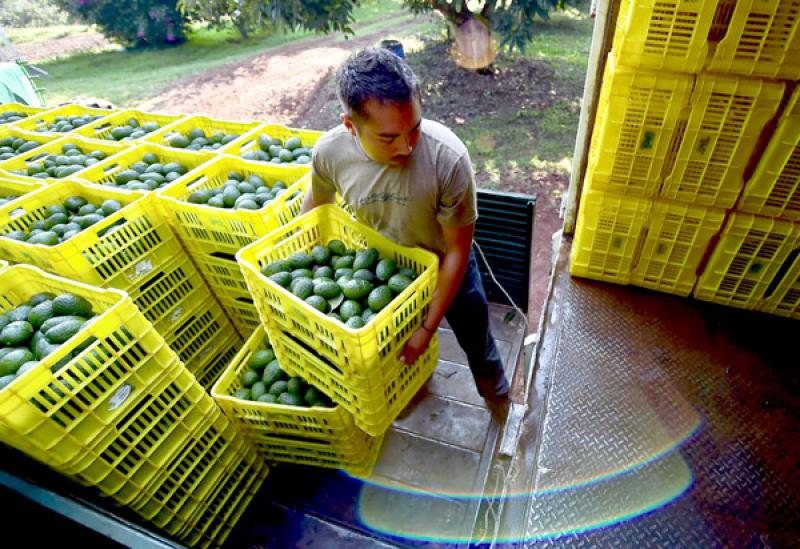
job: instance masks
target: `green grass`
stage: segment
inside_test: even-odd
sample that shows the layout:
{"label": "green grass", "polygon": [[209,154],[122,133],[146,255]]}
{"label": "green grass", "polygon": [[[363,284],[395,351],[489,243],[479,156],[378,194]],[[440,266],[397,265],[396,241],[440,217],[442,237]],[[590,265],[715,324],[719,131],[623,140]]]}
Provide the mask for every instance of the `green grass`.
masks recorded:
{"label": "green grass", "polygon": [[526,47],[524,55],[528,57],[544,59],[563,62],[579,68],[585,72],[587,64],[594,20],[585,16],[585,11],[581,12],[570,7],[567,11],[551,15],[549,21],[544,22],[537,26],[537,33],[535,37]]}
{"label": "green grass", "polygon": [[[120,50],[81,54],[40,64],[51,76],[41,81],[47,102],[51,104],[67,101],[75,97],[86,96],[102,98],[118,105],[131,106],[156,95],[180,79],[228,64],[240,62],[262,53],[267,49],[318,36],[308,30],[288,33],[263,31],[244,41],[234,29],[216,30],[200,27],[192,31],[187,42],[179,46],[125,51]],[[408,17],[385,19],[386,14],[402,10],[401,0],[371,0],[354,10],[356,33],[360,35],[386,28],[406,20]]]}
{"label": "green grass", "polygon": [[93,28],[87,25],[61,25],[59,26],[20,28],[6,28],[5,32],[8,38],[15,44],[21,44],[41,42],[41,41],[60,38],[72,35],[88,32]]}
{"label": "green grass", "polygon": [[489,174],[492,182],[497,182],[527,178],[532,171],[543,170],[566,174],[570,171],[580,111],[579,94],[584,82],[594,21],[581,12],[572,9],[565,13],[553,14],[549,21],[539,24],[537,35],[520,55],[529,59],[541,60],[553,66],[556,77],[556,88],[562,96],[551,105],[540,111],[520,110],[513,112],[504,112],[497,116],[482,116],[470,120],[462,127],[454,129],[467,145],[476,168]]}
{"label": "green grass", "polygon": [[476,169],[500,175],[506,172],[513,172],[520,169],[544,169],[565,174],[570,168],[579,114],[579,108],[576,104],[565,101],[559,101],[542,112],[532,113],[525,111],[510,112],[494,116],[482,116],[471,119],[465,126],[454,128],[455,133],[465,141]]}

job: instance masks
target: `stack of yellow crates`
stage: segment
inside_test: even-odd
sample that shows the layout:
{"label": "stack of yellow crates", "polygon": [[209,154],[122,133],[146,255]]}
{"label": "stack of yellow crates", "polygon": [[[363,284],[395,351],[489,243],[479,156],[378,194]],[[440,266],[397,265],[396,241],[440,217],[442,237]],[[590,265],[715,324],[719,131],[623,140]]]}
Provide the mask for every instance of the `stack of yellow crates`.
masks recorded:
{"label": "stack of yellow crates", "polygon": [[[75,334],[39,360],[26,363],[24,371],[4,376],[0,399],[0,441],[14,447],[111,500],[132,509],[167,534],[190,545],[207,546],[221,544],[269,471],[254,446],[245,441],[186,367],[125,292],[88,286],[26,265],[16,265],[0,270],[1,313],[23,313],[37,295],[70,293],[91,306],[92,317]],[[16,347],[30,356],[25,347]]]}
{"label": "stack of yellow crates", "polygon": [[796,251],[800,245],[798,177],[800,114],[795,87],[800,74],[800,3],[796,0],[769,0],[765,2],[623,0],[611,51],[607,59],[572,252],[571,272],[575,275],[623,284],[632,284],[661,291],[791,316],[800,316],[800,260]]}
{"label": "stack of yellow crates", "polygon": [[[235,254],[297,218],[309,182],[308,150],[322,133],[259,122],[231,122],[195,116],[171,116],[132,110],[109,111],[70,105],[47,110],[15,104],[0,106],[0,319],[26,325],[35,294],[71,292],[91,302],[97,315],[50,356],[30,348],[33,335],[19,340],[19,350],[0,343],[0,356],[14,355],[4,362],[0,385],[0,440],[133,511],[173,539],[191,546],[220,546],[268,473],[267,460],[346,469],[352,474],[368,475],[377,460],[384,431],[436,365],[436,341],[423,359],[408,367],[384,357],[385,371],[374,369],[354,387],[338,387],[342,371],[327,373],[328,363],[275,349],[287,371],[310,380],[329,393],[345,391],[345,402],[327,406],[253,402],[236,398],[242,371],[265,338],[266,290],[258,283],[260,302],[256,304]],[[387,311],[360,334],[338,327],[351,351],[336,350],[348,360],[359,354],[367,337],[372,352],[393,353],[417,325],[435,284],[435,267],[413,255],[397,261],[424,271],[397,310]],[[259,209],[216,207],[196,199],[199,193],[210,194],[237,177],[245,184],[269,187],[269,200],[257,201]],[[347,235],[335,235],[352,245],[373,242],[354,230],[355,221],[337,210],[338,225]],[[308,220],[291,225],[304,239],[310,229]],[[313,309],[298,316],[314,331]],[[286,334],[276,333],[276,347],[283,342],[298,344]],[[208,395],[221,375],[217,400]],[[28,333],[16,326],[8,341]],[[315,379],[312,365],[324,370]],[[41,361],[27,360],[34,350]],[[282,149],[292,138],[293,150]]]}

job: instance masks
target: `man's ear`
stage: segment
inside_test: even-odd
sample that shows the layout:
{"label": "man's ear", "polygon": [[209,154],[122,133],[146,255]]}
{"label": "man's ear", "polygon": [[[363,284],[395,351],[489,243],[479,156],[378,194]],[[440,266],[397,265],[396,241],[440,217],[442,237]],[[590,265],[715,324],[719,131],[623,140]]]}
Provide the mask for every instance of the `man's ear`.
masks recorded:
{"label": "man's ear", "polygon": [[356,137],[357,135],[355,129],[353,120],[351,116],[345,113],[340,114],[340,118],[343,124],[348,130],[352,136]]}

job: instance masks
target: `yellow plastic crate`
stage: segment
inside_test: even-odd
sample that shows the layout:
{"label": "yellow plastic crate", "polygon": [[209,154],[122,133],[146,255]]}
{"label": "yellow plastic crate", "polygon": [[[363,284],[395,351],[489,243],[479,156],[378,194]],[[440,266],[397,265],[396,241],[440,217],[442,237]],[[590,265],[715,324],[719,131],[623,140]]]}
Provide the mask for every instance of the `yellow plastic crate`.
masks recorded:
{"label": "yellow plastic crate", "polygon": [[[70,292],[89,300],[98,316],[56,351],[44,359],[33,369],[16,379],[0,392],[0,437],[3,442],[16,447],[50,466],[61,468],[89,459],[95,445],[114,437],[115,425],[138,408],[156,383],[174,378],[180,370],[177,358],[137,309],[127,295],[117,290],[103,290],[46,273],[34,267],[18,265],[0,271],[0,308],[5,311],[22,304],[35,294],[42,292]],[[60,367],[55,366],[71,354],[75,356]]]}
{"label": "yellow plastic crate", "polygon": [[187,245],[187,250],[194,260],[208,282],[215,292],[231,298],[250,297],[250,292],[242,272],[236,260],[235,255],[218,253],[207,254]]}
{"label": "yellow plastic crate", "polygon": [[651,211],[652,201],[640,198],[590,191],[587,186],[581,198],[570,263],[570,271],[572,275],[622,284],[631,283],[631,274],[639,259],[646,235],[646,228]]}
{"label": "yellow plastic crate", "polygon": [[163,128],[146,137],[146,141],[166,147],[170,147],[168,136],[174,132],[186,135],[194,128],[201,129],[210,137],[217,133],[222,133],[240,136],[218,148],[216,152],[222,153],[239,144],[245,139],[245,135],[252,130],[263,124],[259,122],[244,122],[221,120],[214,119],[206,116],[195,116],[186,116],[176,123],[167,128]]}
{"label": "yellow plastic crate", "polygon": [[127,149],[119,154],[98,163],[75,175],[92,183],[108,186],[115,187],[114,181],[117,173],[128,169],[135,163],[141,161],[146,154],[151,153],[156,154],[162,164],[170,162],[180,162],[187,168],[187,173],[180,178],[164,184],[161,189],[177,183],[184,178],[191,178],[195,169],[200,167],[215,157],[214,153],[189,151],[161,147],[156,145],[144,143]]}
{"label": "yellow plastic crate", "polygon": [[784,85],[779,83],[725,76],[703,74],[698,77],[691,98],[691,110],[671,173],[664,181],[660,195],[667,198],[709,206],[729,208],[734,205],[744,184],[743,173],[763,128],[774,115],[783,96]]}
{"label": "yellow plastic crate", "polygon": [[743,211],[770,217],[777,217],[792,220],[800,220],[800,86],[795,91],[771,138],[769,143],[752,176],[746,184],[737,208]]}
{"label": "yellow plastic crate", "polygon": [[230,362],[212,390],[212,395],[223,411],[248,439],[258,447],[268,460],[342,469],[368,475],[375,463],[369,460],[377,457],[373,447],[381,443],[358,429],[351,414],[340,406],[329,408],[316,407],[310,408],[241,400],[232,395],[243,387],[241,376],[248,368],[248,362],[253,353],[263,346],[265,331],[263,327],[258,327],[250,336],[235,358]]}
{"label": "yellow plastic crate", "polygon": [[619,10],[613,45],[613,49],[619,62],[633,67],[680,72],[697,73],[703,68],[708,52],[707,38],[714,18],[716,4],[712,2],[699,2],[695,0],[623,0]]}
{"label": "yellow plastic crate", "polygon": [[[128,506],[161,529],[177,517],[185,521],[190,517],[193,505],[202,504],[212,483],[219,479],[223,472],[216,467],[234,438],[240,436],[232,424],[222,413],[216,404],[206,418],[185,441],[172,457],[171,461],[163,466],[150,485]],[[171,533],[176,532],[181,528],[175,520],[176,525]],[[188,502],[189,508],[184,507]]]}
{"label": "yellow plastic crate", "polygon": [[662,178],[669,171],[671,156],[683,109],[688,105],[694,78],[689,75],[640,71],[617,65],[616,56],[612,53],[608,55],[590,150],[587,172],[591,189],[649,197],[657,195]]}
{"label": "yellow plastic crate", "polygon": [[189,257],[182,253],[168,263],[154,270],[145,278],[127,291],[139,309],[161,335],[169,342],[172,335],[188,316],[191,312],[210,302],[211,291]]}
{"label": "yellow plastic crate", "polygon": [[[18,138],[22,138],[28,141],[37,141],[41,146],[60,138],[56,135],[35,133],[21,130],[12,125],[0,126],[0,140],[9,137]],[[36,149],[32,149],[25,152],[32,152]]]}
{"label": "yellow plastic crate", "polygon": [[[48,107],[37,107],[16,103],[5,103],[0,105],[0,114],[12,111],[26,114],[28,116],[39,114],[52,109]],[[0,127],[8,127],[15,126],[19,121],[11,123],[4,123],[0,122]]]}
{"label": "yellow plastic crate", "polygon": [[4,260],[0,260],[0,271],[1,271],[7,267],[9,266],[9,264],[8,262]]}
{"label": "yellow plastic crate", "polygon": [[215,409],[213,421],[196,432],[192,439],[186,442],[185,451],[177,455],[173,462],[162,469],[153,493],[146,493],[142,500],[133,503],[132,507],[140,514],[169,535],[180,538],[182,532],[191,527],[203,511],[213,504],[222,486],[246,464],[249,456],[257,457],[255,449],[245,441],[222,413]]}
{"label": "yellow plastic crate", "polygon": [[[379,457],[385,435],[369,436],[364,433],[354,434],[350,441],[340,440],[333,444],[327,441],[309,440],[299,441],[293,440],[288,442],[283,437],[263,435],[254,442],[259,451],[269,462],[283,462],[300,464],[318,467],[341,469],[354,476],[361,477],[370,477]],[[366,439],[364,454],[352,457],[347,457],[335,446],[352,448],[362,444],[362,439]]]}
{"label": "yellow plastic crate", "polygon": [[643,287],[687,297],[691,292],[697,279],[697,270],[707,250],[712,239],[720,230],[725,218],[725,211],[693,205],[657,200],[653,202],[647,223],[647,230],[640,257],[631,274],[631,283]]}
{"label": "yellow plastic crate", "polygon": [[746,309],[759,309],[768,291],[774,296],[774,284],[780,281],[782,268],[791,264],[793,253],[800,245],[795,225],[788,221],[759,217],[749,214],[735,212],[730,215],[719,241],[698,281],[693,296],[699,299]]}
{"label": "yellow plastic crate", "polygon": [[262,324],[254,303],[251,298],[238,298],[234,299],[222,297],[217,294],[220,303],[239,334],[240,336],[245,337],[255,329]]}
{"label": "yellow plastic crate", "polygon": [[[127,290],[158,266],[184,252],[155,205],[155,197],[148,194],[110,189],[73,181],[62,181],[32,192],[4,207],[0,207],[0,234],[6,234],[14,230],[27,228],[33,221],[47,218],[47,207],[53,204],[61,204],[67,197],[79,195],[92,202],[114,199],[125,205],[122,209],[60,244],[51,246],[22,242],[0,236],[0,254],[15,262],[32,264],[59,275],[99,286],[116,288]],[[100,237],[98,232],[111,226],[119,220],[125,220],[124,224]]]}
{"label": "yellow plastic crate", "polygon": [[[22,180],[50,183],[59,181],[59,178],[49,177],[41,179],[36,177],[27,175],[28,164],[44,158],[50,154],[58,155],[62,154],[62,147],[67,144],[75,145],[84,152],[91,151],[101,151],[107,155],[103,162],[127,149],[124,144],[90,140],[78,135],[71,134],[53,140],[24,154],[13,157],[0,163],[0,172],[5,171]],[[95,166],[89,166],[62,179],[80,179]]]}
{"label": "yellow plastic crate", "polygon": [[[437,256],[426,250],[398,245],[370,228],[354,220],[335,205],[325,205],[318,207],[239,251],[236,256],[262,320],[270,331],[274,329],[292,333],[348,375],[359,376],[368,375],[381,364],[398,356],[403,346],[422,321],[428,304],[436,287],[439,265]],[[393,259],[399,267],[407,267],[419,274],[417,278],[384,309],[362,328],[352,329],[316,310],[262,274],[261,269],[267,264],[297,252],[309,252],[316,244],[326,244],[333,239],[340,239],[348,248],[360,249],[371,247],[377,249],[381,256]]]}
{"label": "yellow plastic crate", "polygon": [[150,388],[142,400],[126,415],[118,419],[104,435],[94,442],[82,457],[61,471],[84,485],[94,487],[120,504],[127,505],[141,497],[142,493],[155,490],[154,484],[163,469],[185,446],[191,439],[192,434],[211,414],[218,413],[216,405],[187,369],[176,359],[174,368]]}
{"label": "yellow plastic crate", "polygon": [[233,255],[230,259],[221,258],[216,255],[197,253],[187,247],[187,252],[191,255],[209,285],[214,296],[219,302],[241,337],[247,337],[261,322],[243,275]]}
{"label": "yellow plastic crate", "polygon": [[154,122],[159,124],[160,128],[140,138],[124,141],[128,143],[137,143],[142,142],[156,133],[170,129],[174,123],[178,122],[186,117],[185,115],[172,115],[151,113],[130,109],[116,112],[92,123],[81,127],[73,132],[73,133],[93,139],[117,141],[111,135],[111,131],[115,127],[127,124],[128,120],[133,119],[141,126],[149,122]]}
{"label": "yellow plastic crate", "polygon": [[226,367],[239,351],[242,345],[242,339],[234,329],[227,329],[226,331],[213,338],[203,349],[199,355],[197,362],[198,366],[195,371],[195,375],[199,383],[210,392],[213,386],[222,374]]}
{"label": "yellow plastic crate", "polygon": [[[310,175],[307,169],[298,166],[279,168],[266,164],[223,156],[213,160],[200,169],[177,180],[168,187],[159,191],[158,196],[170,221],[186,245],[210,253],[219,252],[234,254],[240,249],[296,217],[300,212],[305,191],[310,185]],[[234,170],[246,177],[257,174],[270,186],[280,180],[287,184],[287,190],[275,199],[258,210],[230,209],[190,203],[186,200],[194,191],[221,187],[227,179],[227,175]]]}
{"label": "yellow plastic crate", "polygon": [[709,70],[755,76],[796,80],[800,77],[800,0],[720,0],[717,6],[718,25],[725,25],[725,35],[721,38],[708,65]]}
{"label": "yellow plastic crate", "polygon": [[18,198],[0,206],[0,209],[4,209],[13,202],[15,202],[29,193],[41,188],[45,185],[40,182],[17,180],[0,176],[0,198],[4,197],[17,196]]}
{"label": "yellow plastic crate", "polygon": [[[70,104],[33,114],[27,118],[15,123],[15,126],[23,130],[34,132],[52,133],[38,128],[44,125],[49,125],[58,117],[64,117],[85,115],[100,116],[95,122],[112,114],[117,111],[114,110],[86,107],[74,104]],[[72,133],[73,131],[65,133]]]}
{"label": "yellow plastic crate", "polygon": [[765,293],[763,302],[759,308],[762,311],[778,315],[800,319],[800,224],[795,223],[792,238],[795,243],[795,247],[784,260],[778,272]]}
{"label": "yellow plastic crate", "polygon": [[327,395],[335,402],[351,413],[357,426],[368,434],[377,437],[384,434],[391,424],[433,373],[438,363],[438,334],[434,335],[427,349],[414,364],[408,365],[393,356],[380,363],[375,363],[363,371],[344,370],[329,362],[314,349],[292,335],[275,330],[269,330],[270,338],[282,369],[290,375],[302,377]]}
{"label": "yellow plastic crate", "polygon": [[203,366],[212,358],[211,351],[219,347],[220,341],[236,333],[218,302],[208,293],[204,302],[200,304],[194,309],[183,314],[181,321],[171,328],[164,336],[165,341],[177,354],[191,372],[198,378]]}
{"label": "yellow plastic crate", "polygon": [[192,547],[220,547],[264,481],[269,470],[262,457],[245,440],[239,440],[230,451],[236,453],[236,457],[226,469],[225,474],[214,486],[214,490],[203,505],[196,507],[196,512],[181,531],[177,534],[177,538]]}
{"label": "yellow plastic crate", "polygon": [[[240,157],[249,151],[259,150],[258,141],[258,137],[265,134],[271,137],[281,139],[284,143],[288,138],[296,137],[300,139],[303,147],[311,149],[324,132],[314,130],[298,129],[276,124],[265,124],[252,130],[244,136],[243,140],[225,150],[226,154]],[[293,167],[300,166],[304,168],[307,172],[310,171],[310,164],[283,164],[273,164],[280,167]]]}

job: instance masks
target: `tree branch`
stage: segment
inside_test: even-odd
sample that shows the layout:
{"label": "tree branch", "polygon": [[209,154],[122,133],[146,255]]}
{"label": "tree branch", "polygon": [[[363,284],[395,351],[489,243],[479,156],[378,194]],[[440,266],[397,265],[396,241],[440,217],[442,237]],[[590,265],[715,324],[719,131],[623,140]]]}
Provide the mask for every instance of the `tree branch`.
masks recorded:
{"label": "tree branch", "polygon": [[493,14],[496,6],[497,0],[486,0],[483,8],[480,13],[480,17],[482,17],[486,22],[490,21]]}
{"label": "tree branch", "polygon": [[471,16],[464,12],[469,10],[466,7],[466,0],[463,2],[461,11],[457,10],[453,3],[449,3],[445,0],[432,0],[431,3],[432,8],[439,12],[449,21],[457,25],[457,26],[462,24],[467,20]]}

